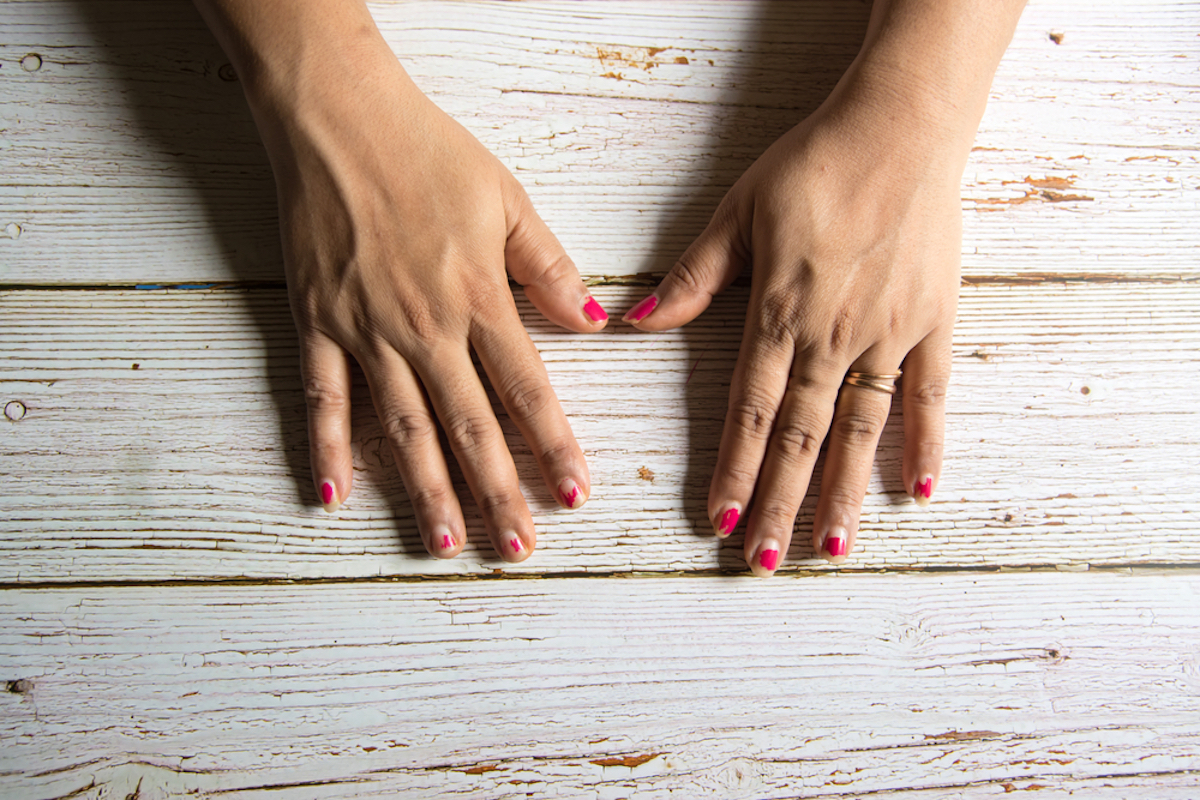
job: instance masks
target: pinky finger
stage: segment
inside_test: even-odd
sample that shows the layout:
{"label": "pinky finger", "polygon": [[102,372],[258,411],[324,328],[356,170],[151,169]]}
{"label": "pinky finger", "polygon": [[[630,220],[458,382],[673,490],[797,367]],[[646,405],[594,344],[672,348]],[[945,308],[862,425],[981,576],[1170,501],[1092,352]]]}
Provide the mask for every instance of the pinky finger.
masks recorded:
{"label": "pinky finger", "polygon": [[951,367],[951,331],[935,330],[910,351],[904,362],[902,396],[904,416],[905,440],[902,474],[906,491],[922,506],[929,505],[934,489],[939,482],[942,465],[944,445],[945,402]]}
{"label": "pinky finger", "polygon": [[352,460],[350,444],[350,372],[346,353],[336,342],[317,332],[301,337],[301,370],[308,417],[308,430],[310,449],[310,462],[315,486],[322,505],[327,512],[334,513],[350,494],[352,483]]}

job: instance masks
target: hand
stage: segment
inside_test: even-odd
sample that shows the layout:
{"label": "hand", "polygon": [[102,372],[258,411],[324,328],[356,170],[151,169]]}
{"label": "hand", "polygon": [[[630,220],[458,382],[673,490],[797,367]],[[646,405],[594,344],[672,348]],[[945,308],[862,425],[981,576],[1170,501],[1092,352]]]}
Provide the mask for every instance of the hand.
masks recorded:
{"label": "hand", "polygon": [[878,439],[889,412],[892,396],[881,391],[842,384],[847,372],[894,373],[903,370],[902,392],[905,430],[903,483],[917,501],[926,503],[938,481],[942,458],[945,396],[950,369],[950,346],[959,284],[961,227],[959,184],[969,142],[947,120],[915,114],[901,95],[850,73],[820,110],[771,146],[727,193],[709,225],[650,296],[625,316],[642,330],[667,330],[696,318],[748,263],[753,269],[751,296],[718,459],[709,494],[708,513],[719,536],[728,536],[754,498],[746,532],[745,557],[755,574],[771,575],[788,549],[796,517],[827,433],[828,449],[812,537],[814,550],[837,563],[852,550]]}
{"label": "hand", "polygon": [[533,523],[520,489],[516,469],[471,356],[473,350],[510,415],[532,448],[550,493],[566,508],[580,507],[590,492],[587,466],[535,348],[521,324],[507,280],[510,274],[547,318],[572,331],[589,332],[603,328],[607,316],[589,294],[573,264],[512,175],[473,137],[418,91],[381,39],[304,78],[277,82],[270,92],[249,93],[276,174],[289,294],[299,334],[314,480],[326,509],[333,511],[351,492],[349,355],[361,365],[410,499],[425,547],[436,557],[453,557],[464,547],[465,524],[438,436],[439,422],[474,496],[496,551],[507,561],[523,561],[536,544]]}

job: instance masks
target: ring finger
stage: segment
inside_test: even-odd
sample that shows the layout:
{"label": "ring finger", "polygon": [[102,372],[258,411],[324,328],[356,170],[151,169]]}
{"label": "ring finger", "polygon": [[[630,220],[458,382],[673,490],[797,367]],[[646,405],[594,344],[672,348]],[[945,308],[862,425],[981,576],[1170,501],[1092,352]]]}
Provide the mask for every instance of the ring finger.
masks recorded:
{"label": "ring finger", "polygon": [[898,374],[898,369],[861,359],[849,370],[881,378],[870,378],[856,385],[845,382],[841,386],[830,430],[821,491],[814,518],[813,545],[816,552],[835,564],[844,561],[853,547],[857,533],[862,504],[868,485],[877,445],[891,406],[892,394],[882,388],[895,383],[882,376]]}

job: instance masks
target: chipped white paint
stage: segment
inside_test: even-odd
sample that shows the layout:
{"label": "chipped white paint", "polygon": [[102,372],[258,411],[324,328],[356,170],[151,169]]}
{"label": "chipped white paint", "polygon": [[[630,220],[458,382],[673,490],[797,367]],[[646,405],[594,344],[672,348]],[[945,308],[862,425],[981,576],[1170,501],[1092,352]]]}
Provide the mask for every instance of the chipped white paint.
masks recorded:
{"label": "chipped white paint", "polygon": [[936,788],[946,796],[983,796],[1039,785],[1053,792],[1081,786],[1083,797],[1160,797],[1119,781],[1140,777],[1145,787],[1192,781],[1200,770],[1199,578],[1176,572],[1156,575],[978,575],[638,579],[600,578],[338,585],[10,590],[0,594],[0,671],[26,681],[21,692],[0,694],[0,771],[12,797],[125,797],[141,783],[141,798],[212,796],[301,798],[394,797],[739,797],[852,796]]}
{"label": "chipped white paint", "polygon": [[[452,2],[377,3],[371,7],[390,43],[420,85],[511,167],[586,275],[612,275],[665,270],[704,226],[723,193],[766,146],[820,103],[860,44],[869,4],[837,0],[657,3],[595,1],[562,3]],[[169,281],[278,279],[281,274],[273,185],[267,161],[225,58],[195,13],[179,3],[48,1],[0,4],[0,64],[1,218],[26,228],[18,243],[0,241],[0,280],[31,282]],[[964,182],[964,265],[969,275],[1041,272],[1196,276],[1200,200],[1200,40],[1194,34],[1200,8],[1195,2],[1032,1],[999,71]],[[18,66],[32,52],[41,53],[42,69],[30,74]]]}
{"label": "chipped white paint", "polygon": [[[539,528],[538,552],[521,566],[503,566],[492,553],[465,488],[470,544],[463,556],[447,562],[425,556],[395,467],[362,385],[355,411],[356,486],[336,517],[320,511],[308,474],[305,417],[292,321],[282,290],[12,292],[0,300],[0,400],[23,403],[29,411],[0,435],[7,493],[0,546],[22,557],[0,559],[0,580],[57,581],[159,577],[340,577],[467,572],[605,572],[743,569],[740,533],[723,545],[709,533],[705,501],[737,350],[746,291],[735,287],[695,324],[670,334],[642,334],[619,324],[594,337],[558,332],[524,301],[519,305],[591,465],[593,497],[581,512],[561,511],[548,497],[527,446],[500,410]],[[1195,510],[1200,504],[1200,285],[1079,285],[966,286],[957,328],[944,477],[932,509],[918,509],[898,485],[903,433],[899,403],[881,444],[856,554],[843,569],[1018,565],[1200,563]],[[786,568],[830,569],[813,558],[807,536],[817,495],[810,491]],[[610,308],[619,308],[645,289],[597,286],[593,293]]]}
{"label": "chipped white paint", "polygon": [[[788,556],[790,572],[762,582],[740,575],[740,535],[722,547],[707,532],[704,502],[747,292],[738,286],[688,329],[652,337],[618,324],[595,338],[553,330],[525,302],[519,305],[592,464],[593,500],[573,515],[540,498],[541,481],[516,431],[505,424],[540,527],[539,551],[507,580],[458,580],[499,570],[475,524],[469,549],[453,562],[428,559],[364,391],[355,411],[356,494],[336,517],[313,508],[292,324],[281,289],[136,290],[109,285],[279,279],[273,184],[232,70],[186,2],[2,1],[0,16],[0,283],[0,330],[0,686],[0,797],[13,798],[586,798],[994,797],[1038,789],[1040,797],[1195,799],[1200,777],[1200,523],[1200,270],[1199,3],[1032,0],[1003,64],[964,181],[966,286],[956,331],[946,474],[933,510],[916,510],[899,488],[900,415],[885,433],[854,560],[837,571],[814,561],[802,531]],[[726,188],[771,140],[818,104],[859,45],[865,2],[581,2],[412,2],[372,4],[385,35],[419,83],[511,166],[612,311],[637,298],[650,282],[610,277],[664,270],[702,227]],[[856,574],[935,568],[935,575]],[[369,581],[372,576],[423,576],[425,581]],[[288,586],[284,578],[334,579]]]}

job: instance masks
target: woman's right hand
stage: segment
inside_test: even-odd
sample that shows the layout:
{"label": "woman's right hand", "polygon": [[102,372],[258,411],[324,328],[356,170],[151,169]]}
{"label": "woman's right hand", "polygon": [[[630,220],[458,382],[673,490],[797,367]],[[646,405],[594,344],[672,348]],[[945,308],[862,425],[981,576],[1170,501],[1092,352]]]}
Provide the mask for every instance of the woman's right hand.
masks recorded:
{"label": "woman's right hand", "polygon": [[508,281],[510,274],[549,320],[577,332],[603,329],[607,315],[590,296],[573,264],[510,172],[469,133],[421,94],[367,17],[353,41],[323,53],[310,48],[281,65],[250,61],[256,76],[243,80],[276,175],[289,297],[299,336],[314,482],[327,510],[334,510],[352,491],[349,355],[361,365],[410,499],[425,547],[436,557],[453,557],[464,547],[465,523],[438,434],[439,424],[474,496],[495,549],[506,561],[523,561],[535,546],[535,531],[504,436],[472,360],[473,350],[508,412],[532,448],[549,492],[566,508],[580,507],[590,493],[588,469],[536,349],[521,324]]}

